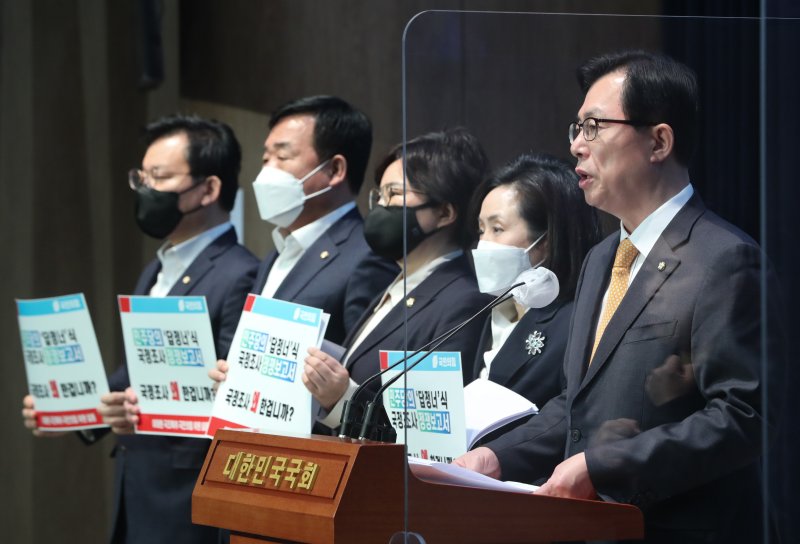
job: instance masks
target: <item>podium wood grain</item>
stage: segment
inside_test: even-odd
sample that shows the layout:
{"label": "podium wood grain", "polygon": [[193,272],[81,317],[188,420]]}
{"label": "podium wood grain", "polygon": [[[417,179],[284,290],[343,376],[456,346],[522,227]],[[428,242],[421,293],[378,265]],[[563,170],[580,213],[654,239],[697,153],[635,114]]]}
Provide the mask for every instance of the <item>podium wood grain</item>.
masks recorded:
{"label": "podium wood grain", "polygon": [[[231,544],[274,542],[291,543],[388,543],[392,535],[404,529],[404,509],[408,509],[408,530],[422,535],[427,543],[541,543],[576,540],[633,539],[643,537],[642,513],[634,506],[592,501],[564,499],[423,482],[407,471],[404,446],[313,435],[302,437],[277,436],[244,431],[220,430],[216,434],[193,493],[192,522],[231,530]],[[282,480],[263,471],[259,477],[254,477],[254,468],[239,464],[231,473],[236,455],[266,465],[265,460],[291,459],[297,467],[303,462],[318,469],[310,489],[301,489],[296,475]],[[407,502],[404,493],[405,482],[408,486]]]}

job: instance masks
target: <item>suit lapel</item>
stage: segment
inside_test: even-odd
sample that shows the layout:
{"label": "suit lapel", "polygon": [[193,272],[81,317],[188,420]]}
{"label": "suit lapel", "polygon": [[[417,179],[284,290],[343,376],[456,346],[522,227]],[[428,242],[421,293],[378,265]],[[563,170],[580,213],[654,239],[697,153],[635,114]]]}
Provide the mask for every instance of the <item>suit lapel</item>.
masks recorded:
{"label": "suit lapel", "polygon": [[[418,314],[434,301],[441,290],[451,283],[454,278],[466,263],[464,255],[443,264],[407,295],[404,300],[398,302],[355,350],[348,358],[348,368],[364,353],[376,348],[389,336],[402,328],[407,314],[409,323]],[[409,344],[408,349],[414,351],[422,346]],[[370,308],[370,316],[379,299]],[[354,330],[358,330],[362,327],[358,327]]]}
{"label": "suit lapel", "polygon": [[[347,368],[364,353],[377,348],[386,338],[400,329],[404,324],[406,307],[408,310],[407,316],[409,321],[436,298],[429,293],[421,293],[414,290],[403,300],[398,302],[364,340],[348,358]],[[409,350],[414,350],[421,346],[407,346]],[[407,303],[413,299],[413,305],[408,308]],[[360,327],[354,330],[360,330]]]}
{"label": "suit lapel", "polygon": [[198,255],[171,289],[168,294],[171,296],[185,296],[191,293],[199,282],[214,266],[214,261],[218,256],[232,245],[236,243],[236,236],[234,230],[230,229],[217,238]]}
{"label": "suit lapel", "polygon": [[[680,264],[680,258],[675,254],[674,249],[688,240],[693,225],[705,209],[698,195],[694,195],[674,218],[661,235],[638,272],[617,310],[609,322],[595,354],[594,358],[585,375],[581,387],[585,387],[605,364],[635,320],[640,315],[654,295],[670,277],[672,273]],[[605,289],[600,288],[597,298],[595,308],[599,308]],[[607,261],[606,276],[610,275],[610,268],[613,257],[612,253],[611,261]],[[592,339],[587,338],[585,345],[590,348]]]}
{"label": "suit lapel", "polygon": [[353,209],[335,223],[326,231],[306,250],[276,291],[275,298],[286,300],[294,300],[304,288],[332,262],[340,255],[339,245],[345,242],[356,224],[353,214],[357,214],[357,210]]}
{"label": "suit lapel", "polygon": [[[584,385],[592,379],[606,362],[634,321],[641,313],[654,295],[680,263],[680,259],[676,256],[663,240],[659,239],[651,251],[628,289],[619,306],[609,322],[600,341],[593,359],[584,379]],[[664,263],[665,267],[660,267],[658,263]]]}
{"label": "suit lapel", "polygon": [[539,328],[542,328],[540,324],[549,321],[563,304],[557,303],[543,309],[533,309],[526,313],[513,329],[511,333],[501,347],[494,360],[498,362],[505,360],[506,364],[501,365],[493,363],[490,368],[490,379],[498,384],[507,386],[513,376],[523,367],[531,363],[538,355],[529,354],[526,343],[529,335]]}
{"label": "suit lapel", "polygon": [[572,326],[568,348],[567,359],[570,363],[565,368],[568,387],[571,390],[577,388],[581,383],[593,342],[595,327],[598,318],[603,296],[609,280],[611,266],[618,244],[618,234],[614,234],[592,250],[588,256],[581,280],[580,292],[575,301]]}
{"label": "suit lapel", "polygon": [[157,279],[157,275],[161,269],[161,262],[157,259],[153,259],[148,265],[142,273],[133,292],[134,295],[144,296],[148,296]]}
{"label": "suit lapel", "polygon": [[479,378],[481,371],[485,365],[484,355],[486,351],[491,348],[492,340],[491,319],[487,319],[482,330],[481,337],[476,354],[476,359],[473,365],[473,369],[472,376],[473,380]]}

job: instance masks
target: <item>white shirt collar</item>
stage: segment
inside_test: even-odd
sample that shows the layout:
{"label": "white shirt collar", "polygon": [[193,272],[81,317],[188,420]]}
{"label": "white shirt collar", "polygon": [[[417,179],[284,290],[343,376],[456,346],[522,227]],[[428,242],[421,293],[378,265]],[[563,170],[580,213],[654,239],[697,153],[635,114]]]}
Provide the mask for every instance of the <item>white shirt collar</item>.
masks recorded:
{"label": "white shirt collar", "polygon": [[517,309],[513,299],[509,299],[491,309],[491,329],[492,341],[491,348],[483,353],[483,357],[484,365],[479,374],[480,379],[488,379],[492,362],[516,326],[520,322],[517,318]]}
{"label": "white shirt collar", "polygon": [[234,226],[229,222],[224,222],[176,245],[166,242],[157,251],[157,256],[161,264],[161,269],[157,276],[156,283],[151,287],[150,296],[166,296],[180,277],[184,273],[200,254],[204,250],[216,239]]}
{"label": "white shirt collar", "polygon": [[463,250],[458,249],[429,261],[409,275],[406,280],[404,285],[402,272],[387,290],[387,292],[391,297],[391,305],[393,306],[404,297],[404,287],[406,293],[410,293],[434,272],[434,270],[443,264],[457,258],[463,254]]}
{"label": "white shirt collar", "polygon": [[224,222],[176,245],[172,245],[168,241],[157,250],[157,256],[161,262],[163,270],[173,266],[182,266],[184,271],[204,249],[225,232],[233,226],[230,222]]}
{"label": "white shirt collar", "polygon": [[279,254],[282,252],[290,240],[298,244],[303,252],[307,249],[325,232],[338,220],[357,206],[354,201],[350,201],[316,220],[284,236],[277,226],[272,232],[272,236],[275,247]]}
{"label": "white shirt collar", "polygon": [[693,187],[690,182],[687,186],[649,215],[632,233],[628,234],[620,221],[620,241],[629,238],[640,254],[636,260],[640,262],[644,261],[665,229],[694,193]]}

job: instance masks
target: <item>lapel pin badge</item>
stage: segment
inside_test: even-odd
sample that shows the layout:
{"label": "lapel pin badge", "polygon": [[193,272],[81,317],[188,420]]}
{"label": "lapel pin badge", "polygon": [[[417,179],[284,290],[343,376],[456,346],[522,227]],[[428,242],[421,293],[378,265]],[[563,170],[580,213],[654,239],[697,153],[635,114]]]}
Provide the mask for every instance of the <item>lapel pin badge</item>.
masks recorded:
{"label": "lapel pin badge", "polygon": [[191,280],[190,276],[187,275],[182,278],[182,282],[184,285],[189,284]]}
{"label": "lapel pin badge", "polygon": [[660,261],[657,268],[658,268],[659,271],[663,271],[666,267],[666,263],[664,261]]}
{"label": "lapel pin badge", "polygon": [[320,258],[323,259],[324,259],[328,258],[330,254],[328,250],[323,250],[320,254]]}
{"label": "lapel pin badge", "polygon": [[525,341],[525,347],[528,354],[533,356],[542,353],[545,343],[546,337],[539,331],[535,329],[531,335],[530,333]]}
{"label": "lapel pin badge", "polygon": [[415,298],[413,297],[408,297],[406,300],[406,306],[409,308],[413,307],[413,306],[415,302]]}

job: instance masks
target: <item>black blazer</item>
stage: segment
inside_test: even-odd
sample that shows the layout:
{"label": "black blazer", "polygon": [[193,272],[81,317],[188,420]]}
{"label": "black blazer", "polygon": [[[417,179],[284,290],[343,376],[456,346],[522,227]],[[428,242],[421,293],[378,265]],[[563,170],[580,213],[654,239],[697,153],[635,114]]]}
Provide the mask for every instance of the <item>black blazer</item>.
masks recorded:
{"label": "black blazer", "polygon": [[[544,308],[534,308],[527,311],[515,326],[495,357],[490,367],[489,379],[525,397],[540,408],[549,400],[559,394],[565,385],[563,362],[573,305],[573,301],[556,301]],[[484,353],[492,348],[491,316],[486,320],[474,363],[472,379],[479,379],[480,373],[484,366]],[[541,339],[542,345],[540,352],[528,348],[527,343],[531,336]]]}
{"label": "black blazer", "polygon": [[[354,382],[360,383],[379,371],[379,350],[404,350],[405,331],[403,326],[405,309],[408,308],[408,351],[414,351],[471,316],[491,301],[491,297],[479,292],[476,279],[466,257],[462,255],[457,258],[440,265],[402,301],[395,305],[384,318],[351,353],[348,348],[346,366]],[[474,359],[483,323],[481,319],[476,319],[440,346],[437,351],[460,351],[465,384],[471,374],[471,363]],[[349,347],[356,338],[363,324],[372,313],[382,297],[382,292],[370,305],[345,342],[345,347]],[[371,398],[381,385],[377,380],[362,393],[362,399]]]}
{"label": "black blazer", "polygon": [[[181,544],[200,543],[217,544],[219,536],[218,529],[191,524],[191,496],[196,479],[210,444],[208,439],[139,435],[118,436],[113,455],[115,459],[115,500],[112,542]],[[206,296],[218,357],[226,356],[236,329],[245,299],[251,288],[259,260],[237,243],[235,231],[231,228],[203,250],[185,272],[188,282],[178,281],[168,294],[172,296]],[[160,263],[156,258],[144,270],[134,291],[134,295],[148,295],[160,269]],[[127,368],[124,363],[108,378],[112,391],[122,391],[130,385]]]}
{"label": "black blazer", "polygon": [[[370,249],[363,236],[363,220],[355,207],[336,222],[309,247],[276,291],[274,298],[322,309],[331,315],[325,338],[340,345],[373,298],[384,290],[400,272],[396,264],[376,256]],[[271,251],[260,265],[252,292],[261,294],[270,271],[278,255],[277,251]]]}
{"label": "black blazer", "polygon": [[[760,454],[763,410],[761,395],[759,286],[761,251],[753,240],[706,209],[696,194],[679,212],[655,244],[608,325],[591,364],[586,370],[600,308],[619,238],[617,232],[589,252],[579,280],[570,336],[565,356],[566,390],[545,406],[537,417],[488,445],[498,455],[504,479],[535,480],[549,475],[560,460],[584,451],[591,480],[601,498],[638,505],[645,513],[646,537],[649,542],[751,543],[760,541],[760,489],[756,462]],[[776,327],[769,327],[770,353],[779,353]],[[682,362],[683,378],[665,371],[675,362]],[[771,289],[769,307],[775,307]]]}

